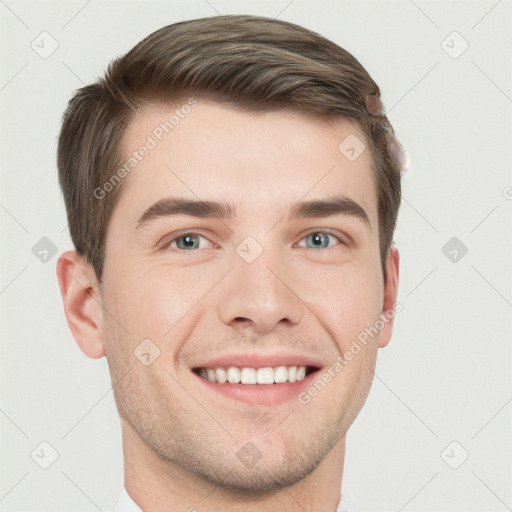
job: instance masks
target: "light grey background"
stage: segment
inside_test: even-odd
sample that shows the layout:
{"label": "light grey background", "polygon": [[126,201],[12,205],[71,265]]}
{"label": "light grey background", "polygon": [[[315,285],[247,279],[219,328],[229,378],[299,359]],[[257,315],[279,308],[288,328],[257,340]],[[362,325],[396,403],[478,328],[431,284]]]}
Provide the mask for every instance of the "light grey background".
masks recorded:
{"label": "light grey background", "polygon": [[[100,76],[111,58],[123,54],[150,32],[176,21],[228,13],[260,14],[294,22],[321,33],[355,54],[378,83],[397,136],[409,151],[412,164],[403,179],[403,201],[396,238],[401,255],[400,301],[403,305],[390,345],[379,352],[375,380],[366,404],[348,434],[343,490],[359,511],[512,511],[512,403],[510,334],[512,325],[511,235],[512,201],[511,149],[512,107],[512,6],[510,0],[468,2],[414,1],[238,1],[208,0],[156,2],[71,1],[60,2],[0,0],[2,69],[0,78],[1,160],[0,224],[2,230],[0,292],[1,330],[1,436],[0,511],[109,511],[123,484],[120,428],[105,358],[93,361],[81,353],[67,328],[56,278],[57,255],[71,247],[54,156],[61,115],[74,90]],[[45,236],[59,249],[43,263],[31,250]],[[40,442],[49,442],[59,457],[47,470],[38,465],[51,462],[51,449]],[[39,53],[51,50],[52,38],[59,44],[55,52],[43,59]],[[452,237],[457,237],[456,246],[441,250]],[[461,242],[469,249],[462,257]]]}

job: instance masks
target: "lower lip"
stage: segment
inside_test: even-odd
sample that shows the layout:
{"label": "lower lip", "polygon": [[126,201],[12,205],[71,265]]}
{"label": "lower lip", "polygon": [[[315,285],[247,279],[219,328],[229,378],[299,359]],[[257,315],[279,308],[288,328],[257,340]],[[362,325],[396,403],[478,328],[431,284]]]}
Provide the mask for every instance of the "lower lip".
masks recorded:
{"label": "lower lip", "polygon": [[263,405],[278,405],[294,399],[298,399],[299,393],[310,386],[311,382],[318,376],[319,372],[318,370],[306,376],[303,380],[292,383],[268,384],[260,384],[248,385],[244,384],[218,383],[213,382],[193,372],[192,372],[209,390],[233,399],[250,404]]}

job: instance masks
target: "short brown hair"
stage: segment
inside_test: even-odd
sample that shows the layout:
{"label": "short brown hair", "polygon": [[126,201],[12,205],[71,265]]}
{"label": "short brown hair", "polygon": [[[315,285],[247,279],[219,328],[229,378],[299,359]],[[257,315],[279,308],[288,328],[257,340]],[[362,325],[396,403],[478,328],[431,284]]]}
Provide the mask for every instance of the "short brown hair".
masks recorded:
{"label": "short brown hair", "polygon": [[144,39],[125,55],[111,62],[105,75],[97,81],[76,91],[65,111],[58,143],[58,172],[67,212],[70,234],[76,250],[90,263],[101,282],[105,253],[105,242],[109,220],[123,190],[123,182],[99,200],[94,191],[103,185],[122,163],[121,144],[124,131],[138,110],[156,100],[172,102],[189,95],[235,105],[245,111],[289,110],[331,118],[348,118],[356,122],[365,135],[371,151],[378,198],[379,236],[383,274],[386,279],[386,258],[392,243],[401,197],[400,172],[385,150],[387,142],[395,134],[386,116],[370,116],[365,107],[366,94],[380,95],[380,90],[363,66],[347,51],[320,35],[295,24],[264,17],[247,15],[223,15],[180,22],[159,29]]}

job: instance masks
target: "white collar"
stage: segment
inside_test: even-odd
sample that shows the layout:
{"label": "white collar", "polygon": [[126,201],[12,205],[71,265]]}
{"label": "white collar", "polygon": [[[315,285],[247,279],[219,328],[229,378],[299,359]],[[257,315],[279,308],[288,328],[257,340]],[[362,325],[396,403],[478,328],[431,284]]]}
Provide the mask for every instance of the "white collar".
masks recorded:
{"label": "white collar", "polygon": [[[143,512],[132,499],[127,492],[125,487],[123,487],[112,512]],[[336,512],[356,512],[352,506],[346,499],[342,494],[341,499]]]}
{"label": "white collar", "polygon": [[112,512],[143,512],[132,499],[127,492],[124,486],[117,500]]}

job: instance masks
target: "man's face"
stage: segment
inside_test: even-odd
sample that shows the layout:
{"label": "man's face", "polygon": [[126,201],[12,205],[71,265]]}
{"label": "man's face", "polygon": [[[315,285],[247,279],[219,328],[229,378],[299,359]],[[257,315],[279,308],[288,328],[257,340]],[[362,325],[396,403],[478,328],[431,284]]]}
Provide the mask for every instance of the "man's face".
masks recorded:
{"label": "man's face", "polygon": [[[123,147],[127,159],[152,137],[157,143],[126,178],[126,186],[115,209],[108,228],[102,293],[105,311],[103,335],[117,406],[133,450],[158,455],[160,459],[226,488],[264,492],[296,482],[314,470],[352,424],[367,396],[372,380],[380,337],[372,338],[310,401],[298,400],[349,348],[360,333],[374,324],[383,310],[384,286],[380,262],[376,191],[367,150],[351,162],[337,148],[349,134],[363,135],[345,119],[330,123],[303,115],[281,112],[250,114],[200,101],[160,142],[154,135],[155,127],[168,120],[175,107],[153,107],[139,113],[126,132]],[[230,366],[253,368],[287,366],[308,366],[308,376],[297,382],[266,384],[212,383],[199,374],[199,370]],[[162,208],[138,222],[145,212],[157,202],[171,197],[222,203],[231,208],[232,218],[215,216],[165,215]],[[300,202],[321,201],[336,196],[346,198],[338,212],[290,217]],[[247,369],[248,378],[258,373]]]}

